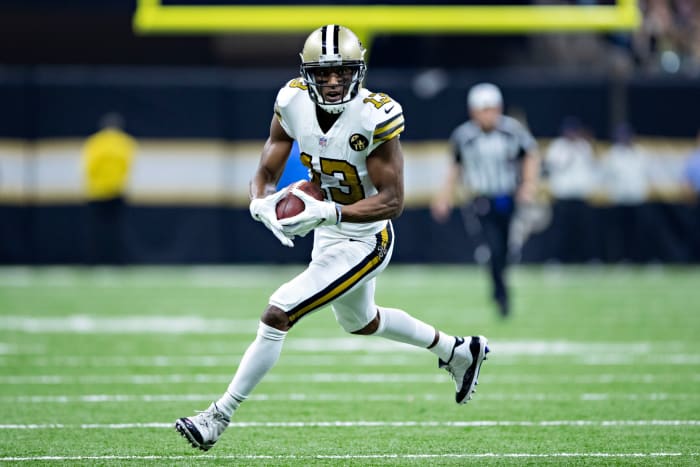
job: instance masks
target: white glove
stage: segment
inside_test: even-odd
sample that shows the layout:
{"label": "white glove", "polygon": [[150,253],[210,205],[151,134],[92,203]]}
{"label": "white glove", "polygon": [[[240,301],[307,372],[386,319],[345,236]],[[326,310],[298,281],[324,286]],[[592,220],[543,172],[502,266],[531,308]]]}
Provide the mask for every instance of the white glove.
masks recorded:
{"label": "white glove", "polygon": [[290,236],[304,236],[317,227],[327,225],[337,225],[340,221],[342,215],[339,205],[330,201],[320,201],[312,196],[297,188],[293,188],[292,193],[301,199],[305,205],[305,210],[295,216],[280,220],[279,222],[285,235]]}
{"label": "white glove", "polygon": [[263,198],[254,198],[250,203],[249,208],[251,215],[254,219],[263,223],[275,236],[282,244],[288,247],[295,246],[292,240],[293,236],[285,235],[280,224],[276,214],[276,203],[288,192],[285,190],[281,190]]}

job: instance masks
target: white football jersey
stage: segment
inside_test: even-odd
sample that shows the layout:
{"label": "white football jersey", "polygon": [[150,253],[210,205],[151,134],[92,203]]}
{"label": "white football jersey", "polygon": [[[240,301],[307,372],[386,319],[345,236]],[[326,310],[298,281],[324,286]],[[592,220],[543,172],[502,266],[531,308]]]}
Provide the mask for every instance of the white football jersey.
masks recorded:
{"label": "white football jersey", "polygon": [[[366,160],[373,150],[384,142],[396,137],[405,129],[401,105],[383,93],[375,93],[363,88],[353,100],[349,102],[329,131],[325,133],[321,130],[316,117],[315,103],[309,98],[305,81],[298,78],[290,81],[279,91],[275,105],[275,112],[285,132],[299,143],[301,162],[309,169],[312,180],[320,183],[327,199],[342,205],[347,205],[376,194],[377,190],[368,176]],[[337,226],[322,227],[325,234],[356,237],[376,234],[386,226],[387,220],[368,223],[358,223],[342,222]]]}

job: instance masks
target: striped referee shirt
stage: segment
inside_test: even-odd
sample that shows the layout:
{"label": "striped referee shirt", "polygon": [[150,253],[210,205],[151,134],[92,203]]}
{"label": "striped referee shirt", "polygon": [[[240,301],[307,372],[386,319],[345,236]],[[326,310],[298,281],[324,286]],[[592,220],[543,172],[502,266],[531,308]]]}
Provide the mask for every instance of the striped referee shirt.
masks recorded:
{"label": "striped referee shirt", "polygon": [[484,132],[477,123],[470,120],[457,127],[453,132],[450,138],[450,142],[453,148],[455,161],[461,166],[463,179],[471,191],[476,194],[490,197],[504,195],[514,195],[520,179],[520,172],[522,160],[529,151],[536,149],[536,141],[529,131],[514,118],[503,115],[494,129],[488,132]]}

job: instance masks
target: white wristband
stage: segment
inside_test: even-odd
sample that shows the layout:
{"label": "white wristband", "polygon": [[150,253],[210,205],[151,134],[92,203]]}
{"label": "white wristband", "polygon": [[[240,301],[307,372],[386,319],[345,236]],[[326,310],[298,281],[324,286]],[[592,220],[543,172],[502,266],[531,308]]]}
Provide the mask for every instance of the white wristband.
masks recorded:
{"label": "white wristband", "polygon": [[336,203],[335,206],[337,218],[336,221],[336,225],[337,225],[341,222],[342,218],[342,212],[341,205]]}

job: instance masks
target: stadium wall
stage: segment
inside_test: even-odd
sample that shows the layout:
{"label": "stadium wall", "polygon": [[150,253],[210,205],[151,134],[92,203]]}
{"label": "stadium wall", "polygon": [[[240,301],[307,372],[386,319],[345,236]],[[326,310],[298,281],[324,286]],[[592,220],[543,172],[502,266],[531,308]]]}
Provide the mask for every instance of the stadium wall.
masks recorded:
{"label": "stadium wall", "polygon": [[[635,206],[618,206],[596,207],[582,203],[574,209],[578,220],[572,223],[554,213],[551,224],[542,232],[532,235],[523,248],[520,260],[526,263],[681,263],[700,263],[700,207],[656,202]],[[261,224],[250,219],[247,209],[222,206],[144,206],[132,205],[127,208],[125,225],[126,253],[120,262],[126,264],[163,264],[290,263],[306,261],[311,247],[311,237],[297,239],[295,249],[284,248]],[[86,221],[86,207],[78,204],[43,204],[27,206],[0,205],[0,264],[88,264]],[[409,208],[394,223],[397,234],[394,261],[410,263],[474,263],[477,241],[467,236],[459,213],[455,212],[446,224],[434,223],[427,208]],[[554,204],[555,211],[572,207]]]}
{"label": "stadium wall", "polygon": [[[4,102],[0,124],[0,264],[82,263],[85,259],[85,212],[79,163],[80,147],[103,113],[116,110],[125,116],[127,130],[139,140],[137,160],[128,193],[127,238],[129,263],[162,263],[293,262],[305,259],[310,240],[304,238],[294,250],[280,248],[246,213],[247,186],[268,130],[276,90],[291,76],[285,71],[251,71],[93,67],[20,67],[0,69],[0,99]],[[444,75],[434,70],[426,72],[371,72],[370,88],[386,92],[403,104],[408,124],[402,139],[406,155],[406,184],[408,209],[396,223],[399,234],[395,260],[410,262],[473,262],[474,241],[467,238],[457,215],[445,226],[432,222],[426,204],[441,182],[448,155],[446,136],[464,117],[467,86],[483,79],[501,84],[509,111],[526,120],[536,136],[546,139],[557,134],[561,118],[574,113],[590,126],[594,134],[604,139],[613,123],[612,94],[620,89],[609,81],[562,76],[534,76],[524,71],[517,76],[460,72]],[[697,207],[673,202],[654,202],[633,209],[583,203],[587,228],[571,229],[571,222],[563,223],[556,204],[552,225],[529,240],[523,252],[524,261],[667,261],[674,262],[699,261]],[[635,80],[625,83],[625,114],[642,135],[690,138],[698,128],[688,102],[700,101],[700,91],[694,82],[680,79],[668,81]],[[619,253],[620,236],[638,238],[633,251]]]}
{"label": "stadium wall", "polygon": [[[129,131],[140,138],[212,139],[237,140],[265,139],[267,133],[276,92],[286,82],[297,75],[297,70],[254,70],[109,67],[103,66],[0,67],[0,97],[3,107],[0,117],[0,137],[30,139],[84,137],[93,132],[100,116],[107,111],[119,111],[125,117]],[[696,110],[692,103],[700,101],[700,89],[695,78],[681,76],[661,79],[639,77],[621,81],[562,73],[547,73],[525,69],[510,69],[506,72],[477,72],[434,70],[370,71],[367,80],[370,89],[387,93],[402,104],[407,120],[406,140],[444,140],[454,127],[465,119],[466,90],[472,85],[483,80],[495,82],[502,88],[505,98],[506,110],[523,119],[537,137],[552,137],[558,134],[563,117],[575,114],[587,125],[596,138],[607,139],[618,120],[627,120],[640,135],[679,138],[693,138],[697,130]]]}

